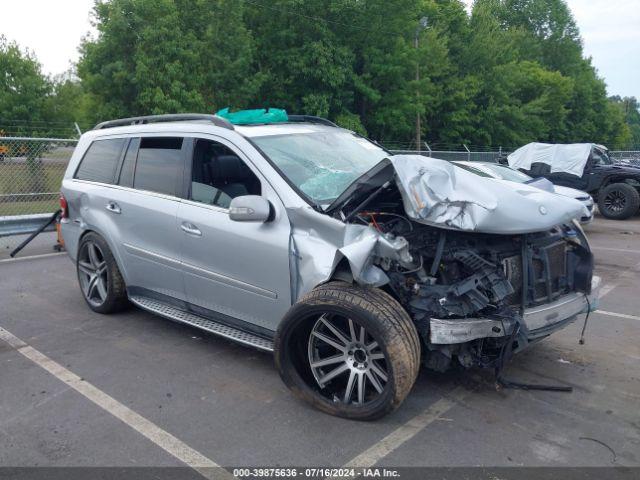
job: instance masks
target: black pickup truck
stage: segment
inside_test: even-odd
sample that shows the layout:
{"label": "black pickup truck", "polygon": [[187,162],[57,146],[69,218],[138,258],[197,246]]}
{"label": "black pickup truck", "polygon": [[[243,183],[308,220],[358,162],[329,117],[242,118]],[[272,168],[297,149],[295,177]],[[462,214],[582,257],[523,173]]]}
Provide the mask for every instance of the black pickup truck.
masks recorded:
{"label": "black pickup truck", "polygon": [[[640,207],[640,167],[631,164],[615,163],[611,160],[607,148],[601,145],[593,144],[552,145],[544,144],[529,144],[508,155],[507,160],[509,165],[519,169],[533,177],[543,177],[555,184],[585,191],[592,195],[597,202],[600,213],[607,218],[620,220],[629,218],[637,213]],[[585,152],[584,159],[580,159],[579,151]],[[522,168],[523,163],[530,168]],[[526,155],[527,161],[521,161]],[[579,145],[584,147],[581,151]]]}

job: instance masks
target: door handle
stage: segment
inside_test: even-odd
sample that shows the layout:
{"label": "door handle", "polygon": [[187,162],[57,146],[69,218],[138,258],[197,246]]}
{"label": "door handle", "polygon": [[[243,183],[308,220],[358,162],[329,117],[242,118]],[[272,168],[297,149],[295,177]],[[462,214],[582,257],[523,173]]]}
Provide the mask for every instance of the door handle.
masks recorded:
{"label": "door handle", "polygon": [[180,227],[185,233],[196,236],[202,236],[202,232],[194,225],[188,222],[183,222]]}
{"label": "door handle", "polygon": [[105,208],[109,211],[116,214],[120,214],[121,212],[121,210],[118,204],[112,201],[110,201],[106,204]]}

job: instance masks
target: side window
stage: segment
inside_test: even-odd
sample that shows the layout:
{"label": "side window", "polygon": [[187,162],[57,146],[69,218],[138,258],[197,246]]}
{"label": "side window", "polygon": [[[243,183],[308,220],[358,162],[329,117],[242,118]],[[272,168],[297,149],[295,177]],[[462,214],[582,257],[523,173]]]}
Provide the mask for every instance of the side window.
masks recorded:
{"label": "side window", "polygon": [[113,184],[116,170],[126,139],[106,139],[104,140],[97,140],[92,143],[85,154],[75,174],[76,179]]}
{"label": "side window", "polygon": [[183,172],[182,138],[162,137],[145,137],[140,140],[133,183],[134,188],[172,195],[177,195],[178,186]]}
{"label": "side window", "polygon": [[208,140],[198,139],[195,144],[193,156],[191,190],[190,199],[199,202],[224,208],[228,208],[232,199],[238,196],[247,195],[261,195],[261,187],[259,179],[241,159],[231,150],[220,143]]}
{"label": "side window", "polygon": [[132,138],[128,145],[126,154],[125,154],[120,172],[118,183],[120,185],[128,187],[133,187],[134,173],[135,165],[140,142],[140,138]]}

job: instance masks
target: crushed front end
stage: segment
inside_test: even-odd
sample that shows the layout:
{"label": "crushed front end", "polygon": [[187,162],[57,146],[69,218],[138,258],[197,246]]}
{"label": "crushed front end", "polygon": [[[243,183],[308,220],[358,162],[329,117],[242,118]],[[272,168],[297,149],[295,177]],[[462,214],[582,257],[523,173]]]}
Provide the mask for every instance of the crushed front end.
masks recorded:
{"label": "crushed front end", "polygon": [[389,228],[392,235],[402,235],[407,241],[416,267],[408,268],[382,260],[378,262],[390,279],[388,286],[413,317],[426,347],[424,362],[429,368],[444,371],[455,361],[464,366],[492,366],[498,359],[507,341],[513,341],[512,350],[517,351],[569,324],[580,314],[596,307],[600,279],[593,276],[593,259],[587,240],[579,227],[572,224],[556,227],[547,231],[516,235],[499,235],[449,231],[413,223],[410,230],[408,222],[376,222],[379,228]]}
{"label": "crushed front end", "polygon": [[465,366],[496,366],[503,358],[504,351],[518,351],[574,321],[579,314],[596,309],[600,279],[593,276],[593,257],[587,240],[577,220],[585,209],[579,202],[523,185],[508,185],[472,175],[443,161],[414,156],[394,156],[390,165],[382,164],[365,176],[333,206],[333,215],[347,224],[344,245],[337,252],[349,261],[356,282],[385,288],[400,302],[413,318],[425,346],[423,358],[427,367],[443,372],[455,362]]}

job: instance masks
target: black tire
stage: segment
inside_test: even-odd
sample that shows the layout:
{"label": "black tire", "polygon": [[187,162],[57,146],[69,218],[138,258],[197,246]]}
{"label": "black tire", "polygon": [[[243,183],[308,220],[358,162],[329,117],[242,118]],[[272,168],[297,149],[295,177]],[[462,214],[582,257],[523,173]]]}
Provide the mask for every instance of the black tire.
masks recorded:
{"label": "black tire", "polygon": [[640,195],[634,187],[625,183],[614,183],[603,188],[598,194],[598,208],[601,214],[609,219],[622,220],[626,219],[636,214],[640,208]]}
{"label": "black tire", "polygon": [[[320,286],[304,296],[288,311],[278,329],[275,340],[275,363],[282,379],[296,396],[324,412],[337,416],[357,420],[373,420],[381,417],[398,407],[406,397],[414,384],[420,365],[420,341],[414,324],[404,308],[391,296],[378,288],[365,288],[342,282],[331,282]],[[339,357],[349,369],[321,386],[316,375],[318,368],[312,369],[312,342],[317,340],[313,334],[323,318],[330,320],[350,343],[362,331],[371,342],[361,342],[366,355],[362,364],[354,363],[358,351],[347,351],[354,346],[347,346],[343,352],[325,359]],[[382,367],[386,378],[373,374],[373,363]],[[362,373],[353,366],[360,368],[367,367],[369,361],[369,372]],[[381,352],[373,353],[373,348],[380,348]],[[354,386],[352,375],[358,375]],[[367,382],[371,392],[366,396]],[[383,356],[382,360],[374,359],[374,355],[378,357]],[[345,385],[344,392],[339,385]],[[360,398],[361,389],[365,391]],[[362,376],[362,388],[359,380]]]}
{"label": "black tire", "polygon": [[[114,313],[122,310],[129,305],[126,290],[126,286],[111,250],[105,240],[95,232],[90,232],[83,236],[79,244],[76,265],[78,279],[83,297],[90,308],[97,313],[105,314]],[[89,249],[93,250],[97,259],[96,264],[101,266],[93,272],[95,277],[100,277],[103,293],[97,292],[97,288],[93,289],[93,295],[88,280],[91,276],[88,272],[92,265],[87,265],[85,254],[89,255]],[[93,246],[97,247],[97,255],[95,250]]]}

